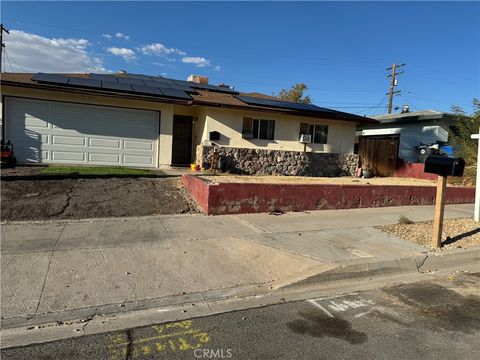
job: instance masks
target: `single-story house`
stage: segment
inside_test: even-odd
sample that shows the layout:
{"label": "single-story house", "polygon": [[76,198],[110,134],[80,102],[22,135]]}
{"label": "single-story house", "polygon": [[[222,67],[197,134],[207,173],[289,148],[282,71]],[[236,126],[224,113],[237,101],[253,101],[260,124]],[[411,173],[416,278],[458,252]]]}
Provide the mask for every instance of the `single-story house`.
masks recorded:
{"label": "single-story house", "polygon": [[[373,119],[310,105],[300,104],[257,93],[242,93],[225,85],[211,86],[205,77],[191,76],[188,81],[120,72],[116,74],[57,74],[1,73],[2,115],[2,139],[12,141],[19,163],[50,164],[108,165],[159,168],[201,162],[213,145],[235,157],[237,164],[245,165],[245,157],[263,150],[274,161],[264,167],[271,169],[272,164],[277,170],[270,173],[297,173],[301,170],[284,169],[277,158],[290,158],[295,154],[303,154],[304,144],[299,142],[299,136],[306,133],[306,152],[314,154],[337,155],[337,159],[329,160],[330,165],[341,158],[352,162],[356,126],[377,123]],[[273,156],[274,152],[291,154],[286,156]]]}
{"label": "single-story house", "polygon": [[431,110],[425,110],[410,112],[407,107],[402,113],[381,115],[372,117],[380,122],[376,124],[359,124],[356,135],[359,137],[370,138],[394,138],[398,139],[398,158],[403,160],[406,163],[414,163],[419,162],[419,158],[416,146],[427,144],[442,143],[448,143],[449,131],[455,131],[455,126],[456,120],[454,114]]}

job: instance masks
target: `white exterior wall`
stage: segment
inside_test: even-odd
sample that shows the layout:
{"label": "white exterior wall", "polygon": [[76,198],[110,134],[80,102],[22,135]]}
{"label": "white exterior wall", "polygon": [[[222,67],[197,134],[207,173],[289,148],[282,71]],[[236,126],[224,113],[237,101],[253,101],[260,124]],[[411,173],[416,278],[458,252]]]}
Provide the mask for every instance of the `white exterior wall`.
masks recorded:
{"label": "white exterior wall", "polygon": [[[204,140],[208,140],[210,131],[218,131],[221,135],[220,145],[234,147],[271,149],[293,151],[303,151],[303,144],[297,142],[301,123],[328,125],[328,144],[307,144],[307,151],[334,153],[353,153],[355,134],[355,123],[350,122],[292,116],[276,113],[272,113],[198,106],[184,106],[141,100],[76,93],[2,85],[2,95],[16,97],[94,105],[98,105],[134,109],[152,110],[160,112],[160,128],[158,136],[158,143],[159,149],[157,167],[167,167],[171,165],[172,149],[173,119],[174,115],[188,115],[194,117],[192,148],[192,159],[195,159],[195,148]],[[242,138],[243,117],[275,120],[275,132],[273,141],[256,139],[247,140]],[[6,125],[8,129],[8,120]]]}
{"label": "white exterior wall", "polygon": [[[93,95],[69,93],[69,92],[54,91],[8,86],[2,86],[2,95],[45,100],[62,101],[82,104],[99,105],[117,107],[135,109],[151,110],[160,112],[159,150],[158,163],[159,167],[169,166],[171,162],[172,137],[174,105],[156,102]],[[8,120],[6,126],[8,129]]]}
{"label": "white exterior wall", "polygon": [[[304,145],[298,142],[298,138],[300,129],[300,123],[328,125],[328,135],[327,144],[307,144],[307,151],[316,152],[339,153],[353,153],[355,134],[355,123],[331,120],[292,116],[276,113],[252,112],[228,109],[204,108],[202,115],[202,119],[205,123],[204,130],[201,135],[201,141],[208,140],[210,131],[218,131],[221,135],[220,141],[216,141],[217,144],[225,146],[243,148],[262,148],[275,150],[302,151]],[[250,117],[260,119],[276,120],[275,127],[274,140],[248,139],[242,139],[243,117]]]}

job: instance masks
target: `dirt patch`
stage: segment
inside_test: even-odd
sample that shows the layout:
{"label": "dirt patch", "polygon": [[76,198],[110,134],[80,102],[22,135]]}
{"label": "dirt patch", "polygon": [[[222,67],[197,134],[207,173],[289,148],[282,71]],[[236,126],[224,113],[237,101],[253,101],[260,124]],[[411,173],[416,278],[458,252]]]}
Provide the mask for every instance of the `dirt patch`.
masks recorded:
{"label": "dirt patch", "polygon": [[42,178],[32,180],[2,180],[1,187],[1,220],[35,220],[58,219],[71,219],[105,217],[142,216],[160,214],[172,214],[198,212],[195,203],[184,190],[178,177],[162,178],[92,178],[60,179]]}
{"label": "dirt patch", "polygon": [[[351,177],[312,177],[290,176],[261,176],[231,175],[203,175],[200,177],[212,182],[223,183],[261,183],[284,184],[323,184],[346,185],[391,185],[414,186],[436,186],[436,181],[431,180],[427,180],[407,178],[385,177],[379,177],[367,179]],[[448,186],[453,186],[449,184]]]}
{"label": "dirt patch", "polygon": [[398,300],[398,304],[408,311],[423,325],[436,331],[446,331],[472,333],[477,332],[480,328],[480,301],[478,296],[468,295],[462,295],[453,290],[444,287],[440,285],[427,282],[420,282],[411,284],[401,284],[383,289],[384,292]]}
{"label": "dirt patch", "polygon": [[[480,246],[480,226],[471,218],[463,218],[459,219],[444,219],[442,242],[442,249],[465,248]],[[433,230],[433,221],[427,221],[408,224],[401,224],[381,226],[376,228],[398,237],[429,247],[431,247]]]}

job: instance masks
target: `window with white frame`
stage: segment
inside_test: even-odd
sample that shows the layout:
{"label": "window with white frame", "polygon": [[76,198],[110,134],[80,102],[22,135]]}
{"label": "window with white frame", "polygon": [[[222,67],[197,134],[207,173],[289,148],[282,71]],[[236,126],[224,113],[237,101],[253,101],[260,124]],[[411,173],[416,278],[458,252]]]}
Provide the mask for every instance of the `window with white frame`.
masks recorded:
{"label": "window with white frame", "polygon": [[275,126],[275,120],[259,119],[247,118],[243,118],[243,124],[242,137],[246,139],[253,139],[274,140]]}
{"label": "window with white frame", "polygon": [[321,144],[327,144],[328,142],[328,125],[313,124],[301,123],[300,126],[300,135],[304,134],[308,134],[311,135],[311,141],[312,143]]}

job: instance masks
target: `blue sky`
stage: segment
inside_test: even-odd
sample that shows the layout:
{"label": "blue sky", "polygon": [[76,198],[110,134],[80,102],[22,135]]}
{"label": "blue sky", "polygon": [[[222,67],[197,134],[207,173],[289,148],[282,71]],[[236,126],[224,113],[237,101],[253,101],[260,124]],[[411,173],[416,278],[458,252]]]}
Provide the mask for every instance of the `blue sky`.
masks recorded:
{"label": "blue sky", "polygon": [[241,91],[271,94],[301,81],[310,87],[308,92],[316,104],[362,115],[385,114],[389,84],[385,69],[394,62],[407,64],[398,80],[398,88],[402,94],[395,97],[394,105],[409,104],[413,110],[426,109],[449,110],[454,103],[471,112],[471,98],[480,96],[480,2],[311,2],[189,2],[168,3],[164,2],[3,2],[1,19],[10,32],[5,38],[7,55],[3,66],[6,71],[90,72],[126,70],[132,72],[184,79],[191,74],[207,75],[212,83],[226,83]]}

